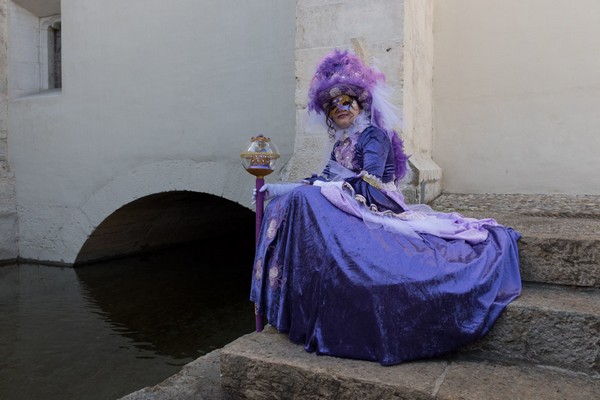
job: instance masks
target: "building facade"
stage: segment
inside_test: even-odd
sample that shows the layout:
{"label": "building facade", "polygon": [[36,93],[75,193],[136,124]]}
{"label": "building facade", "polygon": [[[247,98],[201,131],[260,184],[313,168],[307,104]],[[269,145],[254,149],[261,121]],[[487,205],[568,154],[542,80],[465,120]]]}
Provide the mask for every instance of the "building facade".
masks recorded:
{"label": "building facade", "polygon": [[[395,100],[403,110],[403,126],[398,127],[411,158],[412,173],[405,183],[413,201],[428,202],[442,191],[457,193],[529,193],[600,194],[596,174],[600,167],[600,117],[600,54],[594,50],[600,45],[600,3],[590,0],[544,2],[540,0],[477,1],[391,0],[329,2],[309,0],[286,2],[274,0],[201,2],[186,0],[168,3],[157,0],[0,0],[0,64],[0,121],[0,258],[73,264],[95,234],[131,230],[139,233],[161,223],[173,232],[209,229],[200,223],[211,211],[186,219],[204,200],[194,195],[208,195],[251,211],[252,178],[242,168],[238,157],[244,143],[259,132],[273,138],[282,154],[278,169],[267,180],[296,180],[319,170],[319,164],[330,145],[324,133],[306,126],[306,89],[317,60],[334,47],[351,47],[354,39],[361,38],[395,90]],[[121,252],[141,249],[146,244],[123,233],[119,238]],[[108,254],[116,243],[107,239],[107,246],[96,246],[89,258]],[[211,221],[210,228],[232,229],[233,224]],[[198,223],[187,229],[177,229],[178,224],[191,219]],[[119,213],[119,223],[105,223]],[[166,208],[180,211],[159,215]]]}

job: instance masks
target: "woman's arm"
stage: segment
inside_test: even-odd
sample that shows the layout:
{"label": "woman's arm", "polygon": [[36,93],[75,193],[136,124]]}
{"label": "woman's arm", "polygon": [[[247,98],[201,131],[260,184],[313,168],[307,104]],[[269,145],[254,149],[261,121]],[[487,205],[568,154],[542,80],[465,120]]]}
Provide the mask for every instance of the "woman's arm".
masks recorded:
{"label": "woman's arm", "polygon": [[391,143],[386,134],[381,130],[375,127],[369,127],[363,134],[359,142],[359,151],[362,151],[362,163],[361,170],[366,172],[380,179],[383,177],[388,156],[391,149]]}

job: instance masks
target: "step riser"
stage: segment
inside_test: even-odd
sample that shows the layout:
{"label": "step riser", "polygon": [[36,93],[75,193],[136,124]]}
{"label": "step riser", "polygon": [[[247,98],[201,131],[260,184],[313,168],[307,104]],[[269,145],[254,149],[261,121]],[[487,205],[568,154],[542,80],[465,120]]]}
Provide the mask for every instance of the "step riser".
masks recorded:
{"label": "step riser", "polygon": [[461,353],[484,359],[509,362],[525,362],[553,366],[596,375],[600,375],[600,316],[588,314],[543,309],[512,303],[505,310],[497,322],[484,338],[464,348]]}
{"label": "step riser", "polygon": [[444,376],[449,362],[435,360],[384,367],[377,363],[318,355],[306,352],[303,346],[291,343],[286,335],[278,333],[268,325],[263,332],[246,335],[229,344],[223,348],[220,359],[221,385],[226,399],[300,399],[305,400],[336,399],[423,399],[432,400],[439,378]]}
{"label": "step riser", "polygon": [[519,241],[520,268],[523,281],[590,287],[600,287],[600,240],[575,240],[523,237]]}
{"label": "step riser", "polygon": [[221,383],[225,399],[230,400],[255,399],[296,399],[309,400],[332,399],[359,399],[364,400],[391,399],[432,400],[432,394],[406,389],[406,397],[398,395],[403,392],[392,381],[389,386],[378,382],[362,381],[358,379],[346,379],[324,371],[299,368],[295,365],[268,362],[254,358],[245,357],[226,353],[221,356],[221,370],[226,372],[221,376]]}
{"label": "step riser", "polygon": [[512,366],[481,360],[462,360],[458,357],[447,357],[409,362],[385,367],[373,362],[344,359],[307,353],[302,346],[291,343],[285,334],[277,334],[272,327],[267,326],[264,332],[245,335],[223,348],[220,360],[221,386],[225,399],[300,399],[304,400],[321,399],[349,399],[365,400],[393,399],[464,400],[503,399],[586,400],[595,399],[600,391],[600,380],[587,375],[525,364]]}

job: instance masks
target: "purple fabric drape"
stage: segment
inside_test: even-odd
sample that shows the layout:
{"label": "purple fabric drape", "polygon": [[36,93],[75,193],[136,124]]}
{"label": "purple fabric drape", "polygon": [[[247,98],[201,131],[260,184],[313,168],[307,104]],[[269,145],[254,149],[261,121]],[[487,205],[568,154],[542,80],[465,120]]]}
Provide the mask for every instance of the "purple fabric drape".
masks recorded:
{"label": "purple fabric drape", "polygon": [[257,304],[258,312],[265,315],[269,323],[308,351],[326,355],[374,361],[387,365],[444,354],[484,336],[507,305],[521,293],[517,243],[520,234],[511,228],[496,224],[483,224],[478,228],[487,231],[486,239],[478,242],[445,238],[422,232],[410,235],[378,228],[367,229],[362,219],[343,211],[323,196],[319,187],[304,185],[270,201],[265,210],[255,259],[250,299]]}

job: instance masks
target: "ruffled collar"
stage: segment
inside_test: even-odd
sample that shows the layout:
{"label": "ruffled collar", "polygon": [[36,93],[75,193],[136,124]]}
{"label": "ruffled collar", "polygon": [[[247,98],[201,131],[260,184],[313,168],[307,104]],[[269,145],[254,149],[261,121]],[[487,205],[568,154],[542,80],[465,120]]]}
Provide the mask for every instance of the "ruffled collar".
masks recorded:
{"label": "ruffled collar", "polygon": [[371,123],[364,113],[361,112],[355,119],[352,124],[348,128],[342,129],[335,129],[335,135],[336,141],[343,140],[348,137],[357,136],[365,130]]}

